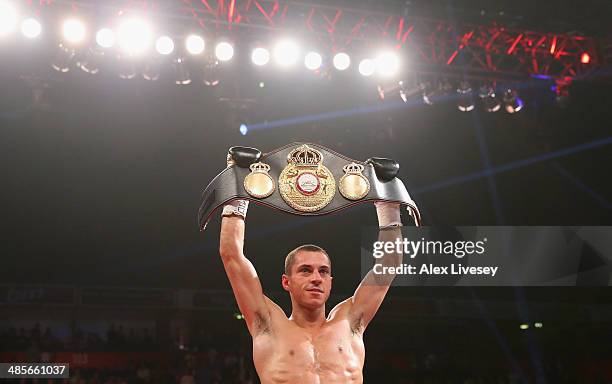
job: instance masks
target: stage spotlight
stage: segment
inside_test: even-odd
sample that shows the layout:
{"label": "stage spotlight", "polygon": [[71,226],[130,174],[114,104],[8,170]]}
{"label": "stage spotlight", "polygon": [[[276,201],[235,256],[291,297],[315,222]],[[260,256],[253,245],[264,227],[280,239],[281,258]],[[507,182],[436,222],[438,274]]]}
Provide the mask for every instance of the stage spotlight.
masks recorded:
{"label": "stage spotlight", "polygon": [[458,95],[458,99],[457,106],[459,111],[466,112],[472,111],[474,108],[474,104],[472,90],[469,82],[465,81],[461,81],[457,90]]}
{"label": "stage spotlight", "polygon": [[433,105],[442,97],[449,94],[453,89],[453,87],[449,80],[444,77],[440,82],[430,81],[425,81],[420,83],[420,88],[422,91],[422,97],[424,102],[429,105]]}
{"label": "stage spotlight", "polygon": [[156,41],[155,47],[157,52],[162,55],[167,55],[171,54],[174,50],[175,46],[174,45],[174,41],[168,36],[160,36]]}
{"label": "stage spotlight", "polygon": [[211,87],[217,86],[220,82],[219,66],[219,62],[214,58],[209,58],[206,63],[204,67],[203,77],[203,81],[204,85]]}
{"label": "stage spotlight", "polygon": [[535,322],[534,325],[535,328],[541,328],[543,327],[543,323],[541,322]]}
{"label": "stage spotlight", "polygon": [[581,56],[581,63],[584,64],[589,64],[591,59],[590,55],[588,53],[584,52]]}
{"label": "stage spotlight", "polygon": [[109,28],[101,28],[96,34],[96,42],[100,47],[105,48],[112,48],[115,44],[115,35],[113,31]]}
{"label": "stage spotlight", "polygon": [[234,54],[234,49],[232,45],[230,43],[226,42],[221,42],[216,45],[215,50],[215,55],[217,59],[223,62],[231,60]]}
{"label": "stage spotlight", "polygon": [[393,52],[385,52],[381,54],[376,58],[376,66],[378,73],[384,76],[391,76],[395,75],[398,71],[400,65],[398,56]]}
{"label": "stage spotlight", "polygon": [[21,31],[24,36],[30,39],[37,38],[41,33],[42,28],[40,22],[33,18],[28,18],[23,20],[21,24]]}
{"label": "stage spotlight", "polygon": [[342,71],[347,69],[350,65],[350,56],[343,52],[341,52],[334,55],[333,60],[333,64],[336,69]]}
{"label": "stage spotlight", "polygon": [[408,96],[405,89],[405,85],[403,81],[400,80],[398,83],[399,87],[400,97],[403,101],[405,103],[407,103],[408,99]]}
{"label": "stage spotlight", "polygon": [[63,34],[65,41],[71,44],[77,44],[81,42],[85,39],[86,31],[85,25],[79,20],[75,19],[69,19],[64,22],[63,27]]}
{"label": "stage spotlight", "polygon": [[204,39],[200,36],[196,35],[190,35],[186,38],[185,45],[185,46],[188,52],[193,55],[198,55],[205,51],[205,43]]}
{"label": "stage spotlight", "polygon": [[77,66],[87,73],[94,74],[98,73],[104,57],[105,55],[105,50],[114,46],[115,40],[114,32],[108,28],[101,28],[96,34],[96,45],[89,47],[83,59],[77,62]]}
{"label": "stage spotlight", "polygon": [[135,78],[137,74],[135,63],[133,58],[128,54],[120,54],[117,56],[118,66],[119,67],[118,76],[122,79],[129,80]]}
{"label": "stage spotlight", "polygon": [[425,104],[432,105],[434,104],[432,98],[435,94],[435,87],[432,81],[421,81],[420,83],[420,87],[422,91],[422,98]]}
{"label": "stage spotlight", "polygon": [[0,37],[5,36],[13,32],[16,27],[18,20],[17,11],[13,5],[13,4],[6,1],[0,1]]}
{"label": "stage spotlight", "polygon": [[172,66],[175,77],[175,83],[179,85],[186,85],[191,83],[191,80],[189,71],[186,67],[185,62],[183,58],[178,58],[172,61]]}
{"label": "stage spotlight", "polygon": [[268,50],[262,47],[258,47],[252,50],[251,59],[254,64],[258,66],[262,66],[268,63],[270,58],[270,54]]}
{"label": "stage spotlight", "polygon": [[499,111],[501,107],[501,103],[499,101],[496,97],[495,91],[493,87],[487,85],[483,85],[479,91],[479,97],[481,100],[484,107],[485,111],[490,112],[495,112]]}
{"label": "stage spotlight", "polygon": [[360,74],[367,77],[372,75],[375,71],[376,67],[375,62],[371,59],[364,59],[360,62],[359,66],[359,70]]}
{"label": "stage spotlight", "polygon": [[322,64],[322,57],[319,53],[315,52],[308,52],[305,57],[304,63],[306,68],[310,70],[316,70],[320,68]]}
{"label": "stage spotlight", "polygon": [[245,124],[241,124],[239,128],[240,133],[244,136],[245,135],[248,133],[248,126]]}
{"label": "stage spotlight", "polygon": [[527,330],[529,327],[529,325],[524,323],[525,324],[520,324],[519,328],[522,330]]}
{"label": "stage spotlight", "polygon": [[89,47],[85,56],[83,60],[77,62],[76,65],[82,70],[87,73],[94,74],[98,74],[100,65],[104,56],[104,52],[97,47]]}
{"label": "stage spotlight", "polygon": [[296,63],[299,55],[299,49],[296,43],[290,40],[283,40],[277,44],[274,48],[273,56],[278,65],[284,67],[288,67]]}
{"label": "stage spotlight", "polygon": [[73,60],[76,54],[74,48],[67,46],[62,43],[59,43],[58,50],[51,64],[52,68],[59,72],[65,73],[69,71]]}
{"label": "stage spotlight", "polygon": [[523,108],[524,104],[522,100],[518,96],[518,92],[512,89],[508,89],[504,92],[503,99],[505,104],[505,108],[508,113],[514,113],[519,112]]}
{"label": "stage spotlight", "polygon": [[143,70],[142,75],[145,80],[152,81],[157,81],[160,76],[162,64],[160,56],[147,61],[145,65]]}
{"label": "stage spotlight", "polygon": [[127,54],[136,56],[145,52],[150,46],[152,38],[152,32],[151,28],[147,22],[141,19],[128,19],[121,23],[118,30],[118,39],[119,47]]}
{"label": "stage spotlight", "polygon": [[413,81],[410,82],[411,86],[404,81],[400,80],[398,83],[400,97],[403,101],[404,103],[408,103],[408,100],[413,96],[417,94],[421,91],[420,87],[417,85],[415,85]]}

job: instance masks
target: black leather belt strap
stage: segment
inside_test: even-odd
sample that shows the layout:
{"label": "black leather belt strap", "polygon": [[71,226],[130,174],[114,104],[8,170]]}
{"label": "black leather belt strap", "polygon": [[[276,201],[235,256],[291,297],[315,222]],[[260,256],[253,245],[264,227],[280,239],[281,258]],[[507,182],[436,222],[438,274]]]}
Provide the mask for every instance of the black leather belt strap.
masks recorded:
{"label": "black leather belt strap", "polygon": [[[259,151],[253,148],[239,147],[231,147],[228,156],[228,167],[215,177],[206,188],[202,195],[202,203],[199,210],[198,222],[200,230],[204,230],[207,223],[215,211],[229,201],[236,199],[246,199],[259,204],[297,215],[312,216],[329,214],[359,204],[379,201],[396,202],[406,206],[416,225],[421,225],[421,219],[419,211],[415,203],[411,198],[402,181],[396,175],[399,169],[399,165],[391,159],[373,158],[365,162],[354,160],[331,150],[318,144],[304,143],[292,143],[262,155]],[[329,204],[315,212],[303,212],[295,209],[288,205],[282,197],[279,191],[278,184],[279,175],[288,163],[287,158],[288,154],[304,144],[319,151],[323,157],[322,164],[330,170],[337,183],[344,174],[343,167],[352,162],[364,165],[363,175],[369,180],[370,188],[366,196],[356,201],[347,199],[337,190],[333,198]],[[249,165],[257,161],[264,162],[270,166],[269,174],[275,182],[276,188],[270,196],[263,198],[256,198],[248,194],[244,187],[244,178],[251,173]]]}

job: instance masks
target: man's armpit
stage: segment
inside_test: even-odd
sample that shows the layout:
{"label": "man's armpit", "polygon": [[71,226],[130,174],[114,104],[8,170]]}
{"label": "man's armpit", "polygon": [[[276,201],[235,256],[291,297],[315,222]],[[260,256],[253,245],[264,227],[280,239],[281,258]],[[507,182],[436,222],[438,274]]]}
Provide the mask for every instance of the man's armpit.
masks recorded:
{"label": "man's armpit", "polygon": [[268,313],[256,312],[254,318],[253,322],[253,326],[257,334],[261,334],[270,333],[271,329],[271,324],[269,311]]}
{"label": "man's armpit", "polygon": [[350,328],[352,333],[355,334],[362,334],[365,328],[364,320],[362,311],[361,313],[352,313],[350,319]]}

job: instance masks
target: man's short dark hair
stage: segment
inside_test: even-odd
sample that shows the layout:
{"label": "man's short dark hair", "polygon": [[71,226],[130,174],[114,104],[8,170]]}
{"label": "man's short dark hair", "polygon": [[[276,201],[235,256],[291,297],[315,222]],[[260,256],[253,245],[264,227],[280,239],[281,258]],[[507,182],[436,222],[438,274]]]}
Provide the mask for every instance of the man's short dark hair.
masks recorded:
{"label": "man's short dark hair", "polygon": [[316,252],[320,252],[324,254],[327,258],[331,269],[331,260],[327,252],[322,248],[316,245],[310,244],[305,244],[307,245],[302,245],[296,248],[288,253],[285,259],[285,268],[284,270],[286,275],[291,275],[291,269],[294,263],[295,257],[299,251]]}

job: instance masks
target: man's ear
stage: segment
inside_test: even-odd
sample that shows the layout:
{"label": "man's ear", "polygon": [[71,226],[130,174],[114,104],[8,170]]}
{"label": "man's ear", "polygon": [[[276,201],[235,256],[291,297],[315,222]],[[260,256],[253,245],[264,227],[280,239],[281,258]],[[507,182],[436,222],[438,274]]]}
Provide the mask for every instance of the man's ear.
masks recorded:
{"label": "man's ear", "polygon": [[281,281],[282,286],[285,291],[289,291],[289,279],[287,275],[286,274],[282,274]]}

